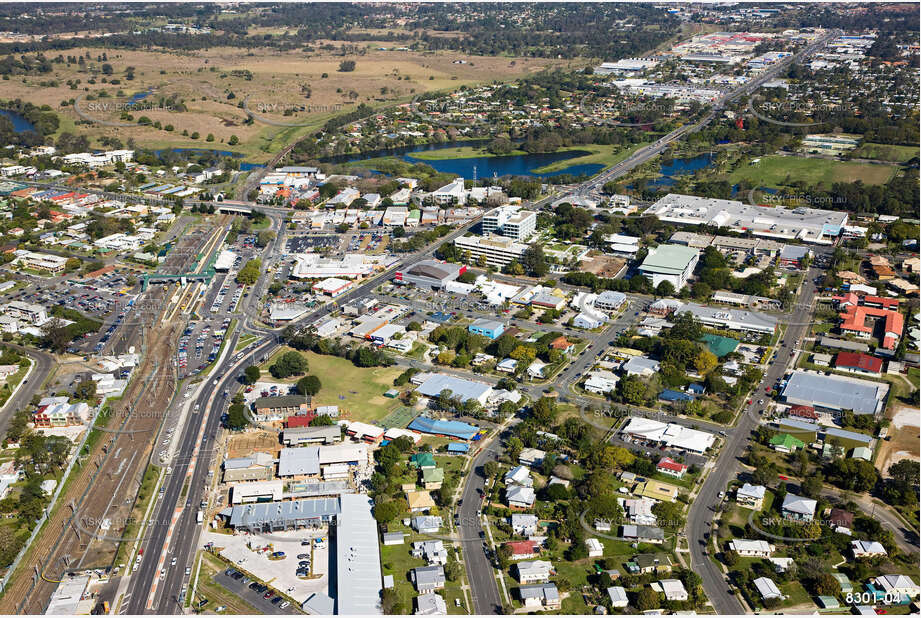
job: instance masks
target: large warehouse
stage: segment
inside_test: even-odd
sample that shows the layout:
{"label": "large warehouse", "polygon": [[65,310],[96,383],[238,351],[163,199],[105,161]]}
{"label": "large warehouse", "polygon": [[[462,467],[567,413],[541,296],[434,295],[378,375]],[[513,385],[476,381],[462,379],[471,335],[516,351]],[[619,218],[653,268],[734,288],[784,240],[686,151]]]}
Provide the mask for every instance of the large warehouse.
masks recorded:
{"label": "large warehouse", "polygon": [[785,401],[792,404],[808,405],[831,411],[851,410],[856,414],[877,414],[882,411],[889,388],[888,384],[840,376],[827,376],[819,373],[803,371],[794,371],[783,390],[783,397]]}
{"label": "large warehouse", "polygon": [[455,280],[466,271],[466,266],[441,262],[434,260],[425,260],[412,265],[408,268],[395,274],[394,279],[395,283],[408,284],[435,289],[441,289],[448,283]]}
{"label": "large warehouse", "polygon": [[666,244],[650,249],[642,264],[638,268],[639,272],[646,276],[651,280],[653,287],[657,287],[663,281],[671,284],[675,291],[681,290],[692,274],[698,262],[699,252],[695,249],[679,245],[672,245]]}
{"label": "large warehouse", "polygon": [[847,224],[849,213],[801,207],[789,210],[781,206],[754,206],[737,201],[676,194],[668,194],[647,209],[644,214],[655,215],[660,221],[691,225],[708,225],[726,228],[741,232],[748,232],[755,236],[783,239],[796,239],[808,242],[828,245],[840,234],[841,228]]}
{"label": "large warehouse", "polygon": [[676,315],[689,313],[706,326],[721,329],[772,335],[775,331],[777,324],[777,319],[770,315],[754,311],[730,309],[723,307],[711,307],[690,303],[677,310]]}

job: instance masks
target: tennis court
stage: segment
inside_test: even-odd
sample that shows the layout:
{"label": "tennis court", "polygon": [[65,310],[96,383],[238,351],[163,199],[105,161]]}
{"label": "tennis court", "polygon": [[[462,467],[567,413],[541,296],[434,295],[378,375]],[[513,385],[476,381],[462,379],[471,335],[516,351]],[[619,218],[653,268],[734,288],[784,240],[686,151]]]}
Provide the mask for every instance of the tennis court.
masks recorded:
{"label": "tennis court", "polygon": [[393,428],[405,428],[418,414],[413,408],[405,406],[400,406],[379,422],[379,425],[386,429]]}

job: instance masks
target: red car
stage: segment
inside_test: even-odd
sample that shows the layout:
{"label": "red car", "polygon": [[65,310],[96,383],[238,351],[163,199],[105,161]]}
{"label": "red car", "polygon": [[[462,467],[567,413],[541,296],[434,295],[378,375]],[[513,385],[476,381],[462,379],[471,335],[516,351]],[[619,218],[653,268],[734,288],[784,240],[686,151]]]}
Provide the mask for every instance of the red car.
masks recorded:
{"label": "red car", "polygon": [[771,392],[771,388],[770,387],[766,387],[765,391],[766,393],[770,393]]}
{"label": "red car", "polygon": [[783,475],[778,475],[778,478],[781,480],[788,481],[791,480],[787,477]]}
{"label": "red car", "polygon": [[747,401],[747,405],[751,405],[753,401],[754,400],[750,399]]}

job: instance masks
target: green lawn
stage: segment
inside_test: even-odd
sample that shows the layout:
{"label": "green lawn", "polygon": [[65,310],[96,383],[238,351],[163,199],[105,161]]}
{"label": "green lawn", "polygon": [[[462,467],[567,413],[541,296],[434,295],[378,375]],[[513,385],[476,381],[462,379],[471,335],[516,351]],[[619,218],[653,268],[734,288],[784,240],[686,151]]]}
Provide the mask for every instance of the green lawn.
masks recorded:
{"label": "green lawn", "polygon": [[323,385],[318,395],[314,398],[317,405],[338,405],[348,419],[370,422],[383,418],[401,403],[397,400],[384,397],[383,393],[392,388],[393,380],[403,371],[396,367],[357,368],[350,361],[337,357],[305,352],[309,365],[309,373],[318,377]]}
{"label": "green lawn", "polygon": [[587,144],[560,149],[560,151],[587,151],[589,154],[574,158],[556,162],[530,171],[537,173],[546,173],[559,171],[571,166],[589,164],[601,164],[606,168],[613,166],[629,157],[632,153],[648,144],[648,142],[642,142],[621,150],[615,153],[612,145],[605,145]]}
{"label": "green lawn", "polygon": [[903,162],[915,157],[919,157],[919,147],[915,146],[905,146],[870,143],[866,143],[861,146],[852,152],[852,157],[857,158],[872,159],[896,162]]}
{"label": "green lawn", "polygon": [[789,186],[792,182],[800,181],[812,186],[819,184],[831,185],[836,182],[853,182],[860,180],[865,184],[883,184],[889,181],[897,170],[891,166],[791,156],[767,155],[755,164],[743,165],[729,174],[727,179],[732,185],[744,181],[756,186],[778,187]]}

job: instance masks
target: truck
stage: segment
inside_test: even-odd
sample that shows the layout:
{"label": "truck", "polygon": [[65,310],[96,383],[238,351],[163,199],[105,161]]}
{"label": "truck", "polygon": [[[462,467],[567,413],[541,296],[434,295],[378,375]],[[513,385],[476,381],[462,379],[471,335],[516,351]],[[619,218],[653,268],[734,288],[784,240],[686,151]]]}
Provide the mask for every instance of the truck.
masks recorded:
{"label": "truck", "polygon": [[196,519],[197,523],[199,523],[199,524],[203,522],[203,514],[202,510],[199,509],[197,512]]}

